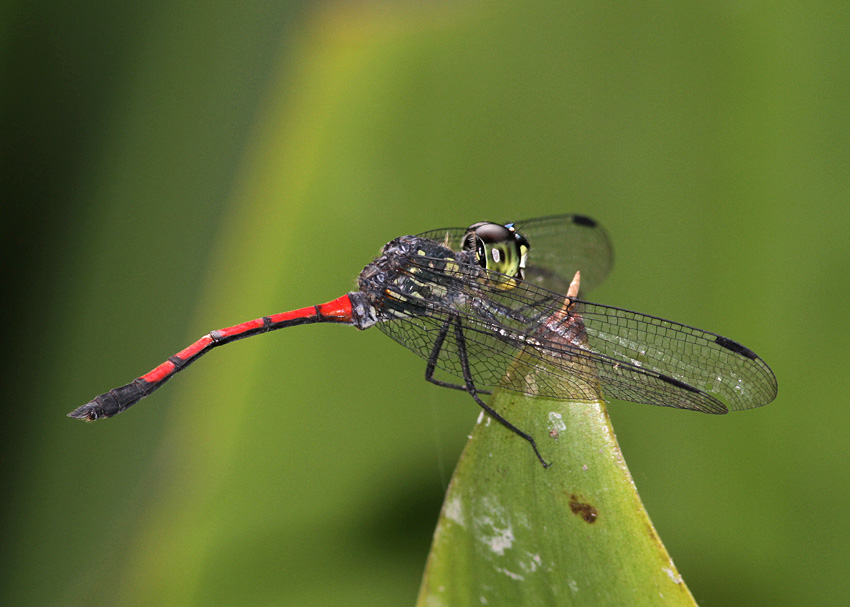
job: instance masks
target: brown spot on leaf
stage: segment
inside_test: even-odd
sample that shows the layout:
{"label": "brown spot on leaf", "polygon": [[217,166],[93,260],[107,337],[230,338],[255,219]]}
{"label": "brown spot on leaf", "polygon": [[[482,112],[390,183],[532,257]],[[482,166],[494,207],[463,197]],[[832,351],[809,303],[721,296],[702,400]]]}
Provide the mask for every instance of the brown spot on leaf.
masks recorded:
{"label": "brown spot on leaf", "polygon": [[586,522],[591,524],[595,522],[598,516],[598,511],[592,504],[580,501],[574,493],[570,498],[569,505],[570,509],[573,514],[581,517]]}

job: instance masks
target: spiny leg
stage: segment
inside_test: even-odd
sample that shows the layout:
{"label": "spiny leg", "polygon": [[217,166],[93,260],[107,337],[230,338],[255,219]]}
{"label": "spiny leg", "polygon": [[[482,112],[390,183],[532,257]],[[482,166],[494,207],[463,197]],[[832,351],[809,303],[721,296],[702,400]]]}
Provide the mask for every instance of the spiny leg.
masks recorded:
{"label": "spiny leg", "polygon": [[[426,380],[434,384],[439,386],[469,392],[466,386],[451,383],[436,379],[433,376],[438,358],[451,324],[451,320],[447,320],[442,325],[433,346],[428,358],[425,376]],[[481,394],[490,394],[490,391],[480,391]]]}
{"label": "spiny leg", "polygon": [[465,383],[465,389],[489,416],[519,436],[529,442],[536,456],[544,468],[548,468],[551,464],[545,461],[539,451],[533,437],[519,429],[503,417],[492,408],[481,400],[475,388],[469,367],[466,348],[465,340],[459,318],[455,317],[453,321],[458,352]]}

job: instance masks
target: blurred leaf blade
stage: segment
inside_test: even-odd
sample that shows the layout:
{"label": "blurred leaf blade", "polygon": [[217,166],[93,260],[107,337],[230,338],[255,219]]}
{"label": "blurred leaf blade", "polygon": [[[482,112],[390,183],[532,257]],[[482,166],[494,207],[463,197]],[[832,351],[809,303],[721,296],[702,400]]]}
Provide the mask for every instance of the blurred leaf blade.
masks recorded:
{"label": "blurred leaf blade", "polygon": [[619,448],[604,403],[549,401],[501,391],[494,394],[493,406],[514,423],[536,436],[544,456],[554,465],[544,470],[523,440],[483,415],[479,418],[449,486],[430,553],[418,601],[419,607],[438,605],[695,605],[693,597],[676,569],[644,509]]}

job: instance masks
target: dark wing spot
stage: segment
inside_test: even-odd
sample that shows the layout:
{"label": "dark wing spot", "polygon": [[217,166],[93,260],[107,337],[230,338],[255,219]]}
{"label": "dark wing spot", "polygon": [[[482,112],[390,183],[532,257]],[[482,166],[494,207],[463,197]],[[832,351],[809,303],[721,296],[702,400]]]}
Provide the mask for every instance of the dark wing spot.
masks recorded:
{"label": "dark wing spot", "polygon": [[676,379],[670,376],[659,374],[658,377],[659,379],[668,383],[675,386],[688,391],[696,393],[700,392],[699,390],[690,385],[686,383]]}
{"label": "dark wing spot", "polygon": [[597,226],[597,222],[591,218],[583,215],[574,215],[573,219],[574,223],[592,228]]}
{"label": "dark wing spot", "polygon": [[741,355],[749,359],[753,360],[757,358],[757,355],[751,350],[736,341],[718,335],[715,340],[718,345],[731,351]]}

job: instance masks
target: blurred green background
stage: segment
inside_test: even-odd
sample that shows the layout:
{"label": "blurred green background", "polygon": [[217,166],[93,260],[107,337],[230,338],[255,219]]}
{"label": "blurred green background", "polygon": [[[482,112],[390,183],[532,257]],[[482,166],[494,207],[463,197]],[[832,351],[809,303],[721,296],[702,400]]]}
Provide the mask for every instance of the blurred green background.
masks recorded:
{"label": "blurred green background", "polygon": [[5,363],[1,447],[0,603],[7,605],[413,605],[446,481],[478,412],[467,396],[425,383],[423,362],[380,334],[333,326],[297,328],[234,344],[213,354],[128,414],[93,425],[68,420],[67,411],[145,372],[210,329],[334,298],[353,288],[356,276],[390,238],[427,229],[570,212],[589,214],[607,227],[617,249],[615,271],[591,299],[682,321],[738,339],[769,361],[780,381],[779,398],[768,407],[722,418],[613,402],[613,421],[639,490],[662,538],[698,601],[706,605],[837,605],[849,595],[847,320],[850,136],[850,4],[845,2],[591,3],[269,3],[11,2],[0,8],[2,75],[2,261]]}

